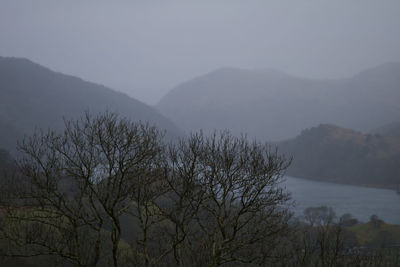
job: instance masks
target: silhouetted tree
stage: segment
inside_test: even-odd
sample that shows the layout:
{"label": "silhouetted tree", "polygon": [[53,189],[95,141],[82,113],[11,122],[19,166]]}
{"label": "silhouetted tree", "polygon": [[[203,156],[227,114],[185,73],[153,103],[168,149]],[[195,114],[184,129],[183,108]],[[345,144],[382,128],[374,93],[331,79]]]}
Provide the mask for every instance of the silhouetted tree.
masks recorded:
{"label": "silhouetted tree", "polygon": [[[245,263],[265,264],[282,259],[280,240],[284,239],[289,229],[288,222],[290,215],[287,208],[288,196],[279,185],[290,161],[266,145],[231,136],[228,132],[206,137],[201,134],[195,134],[167,146],[162,143],[162,134],[156,128],[140,123],[133,123],[114,114],[107,113],[94,116],[88,114],[77,121],[65,121],[65,132],[39,132],[24,140],[18,147],[24,155],[18,162],[18,177],[12,181],[9,192],[2,201],[0,238],[6,242],[3,251],[7,256],[46,259],[47,262],[80,266],[112,266],[133,265],[156,266],[214,266]],[[131,230],[131,234],[124,237],[124,232]]]}
{"label": "silhouetted tree", "polygon": [[340,217],[339,222],[342,226],[347,227],[349,227],[355,225],[359,223],[357,219],[353,217],[350,213],[345,213],[347,214],[344,214]]}
{"label": "silhouetted tree", "polygon": [[372,227],[378,228],[385,222],[379,218],[376,214],[372,214],[374,215],[371,215],[370,219],[370,223],[374,226]]}
{"label": "silhouetted tree", "polygon": [[302,227],[301,239],[302,239],[301,245],[299,251],[300,251],[299,262],[303,266],[335,266],[338,264],[340,253],[344,246],[343,229],[340,223],[336,223],[336,215],[332,208],[324,206],[318,207],[310,207],[304,210],[304,218],[306,225]]}
{"label": "silhouetted tree", "polygon": [[66,121],[66,128],[62,134],[51,131],[38,133],[24,140],[18,148],[25,155],[19,162],[19,170],[27,186],[18,190],[8,199],[6,215],[3,220],[2,235],[11,243],[8,255],[25,257],[43,255],[56,256],[77,266],[95,266],[100,263],[118,266],[118,257],[121,244],[121,216],[127,213],[134,204],[133,199],[139,188],[143,177],[151,177],[156,167],[156,158],[160,153],[160,134],[158,130],[145,124],[132,122],[119,118],[114,114],[107,113],[96,116],[87,115],[78,121]]}
{"label": "silhouetted tree", "polygon": [[[244,137],[240,138],[233,137],[228,132],[224,132],[219,135],[215,134],[210,137],[206,137],[201,134],[194,134],[169,149],[169,163],[167,180],[171,191],[167,196],[170,200],[171,206],[163,210],[165,215],[175,225],[171,229],[170,236],[174,243],[174,257],[177,265],[185,265],[196,262],[200,265],[217,266],[228,263],[263,263],[275,252],[279,238],[289,229],[287,223],[289,216],[287,208],[288,195],[280,188],[279,184],[286,169],[290,162],[268,146],[256,142],[250,143]],[[184,253],[189,256],[183,257]]]}

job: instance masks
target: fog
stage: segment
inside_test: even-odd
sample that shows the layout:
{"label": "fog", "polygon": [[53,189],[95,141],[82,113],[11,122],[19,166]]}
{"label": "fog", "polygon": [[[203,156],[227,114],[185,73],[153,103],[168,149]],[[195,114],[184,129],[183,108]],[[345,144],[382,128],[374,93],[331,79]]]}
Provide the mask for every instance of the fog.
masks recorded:
{"label": "fog", "polygon": [[59,0],[0,0],[0,266],[165,266],[400,266],[400,15],[400,0]]}
{"label": "fog", "polygon": [[320,79],[325,78],[339,78],[353,75],[363,69],[390,61],[400,61],[400,1],[396,0],[346,0],[324,1],[320,0],[272,1],[259,0],[230,1],[134,1],[22,0],[0,0],[0,56],[26,57],[52,69],[106,85],[147,103],[154,104],[173,87],[182,82],[220,67],[237,67],[253,69],[275,68],[294,75]]}

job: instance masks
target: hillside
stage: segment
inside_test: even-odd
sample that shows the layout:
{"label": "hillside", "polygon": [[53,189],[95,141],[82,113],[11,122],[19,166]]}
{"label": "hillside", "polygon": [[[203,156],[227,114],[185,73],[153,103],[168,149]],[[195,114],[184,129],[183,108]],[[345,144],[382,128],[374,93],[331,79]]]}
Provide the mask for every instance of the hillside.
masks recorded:
{"label": "hillside", "polygon": [[362,246],[375,247],[390,247],[394,246],[398,247],[400,244],[400,225],[395,225],[384,223],[378,226],[373,225],[370,221],[369,223],[359,224],[346,228],[350,231],[355,234],[358,242],[358,245]]}
{"label": "hillside", "polygon": [[388,136],[390,136],[394,138],[399,138],[400,140],[400,122],[394,122],[377,128],[374,130],[373,131],[374,133],[383,135]]}
{"label": "hillside", "polygon": [[82,79],[52,71],[26,59],[0,57],[0,146],[12,151],[15,147],[16,140],[26,133],[31,133],[35,127],[60,129],[63,125],[63,117],[68,119],[80,116],[83,112],[88,111],[95,113],[107,110],[135,120],[149,121],[163,129],[167,129],[171,136],[181,135],[180,130],[171,122],[153,108],[122,93],[117,92],[103,86],[82,80]]}
{"label": "hillside", "polygon": [[335,80],[314,80],[295,77],[275,70],[259,71],[228,68],[220,69],[186,82],[171,90],[157,105],[158,109],[186,131],[203,129],[207,132],[216,129],[230,129],[236,134],[245,133],[263,140],[282,140],[294,136],[303,129],[322,123],[327,123],[339,125],[361,131],[366,131],[391,122],[400,120],[400,63],[388,63],[363,72],[350,78]]}
{"label": "hillside", "polygon": [[13,160],[11,156],[8,151],[0,148],[0,180],[1,180],[6,172],[10,167],[13,163]]}
{"label": "hillside", "polygon": [[293,139],[281,142],[278,145],[281,152],[293,156],[293,161],[287,173],[293,176],[325,181],[391,188],[396,188],[400,183],[400,139],[389,136],[377,134],[364,134],[351,130],[332,125],[325,124],[302,131],[300,135]]}

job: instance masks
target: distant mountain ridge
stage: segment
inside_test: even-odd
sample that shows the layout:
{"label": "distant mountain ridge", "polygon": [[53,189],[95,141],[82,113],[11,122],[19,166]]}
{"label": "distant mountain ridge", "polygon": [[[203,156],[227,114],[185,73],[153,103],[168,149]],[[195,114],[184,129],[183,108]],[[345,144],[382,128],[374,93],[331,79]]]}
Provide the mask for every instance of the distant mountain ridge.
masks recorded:
{"label": "distant mountain ridge", "polygon": [[350,78],[334,80],[315,80],[297,77],[274,70],[259,71],[229,68],[220,69],[183,83],[170,91],[156,106],[159,110],[187,132],[202,129],[209,132],[215,129],[231,129],[235,134],[244,133],[262,140],[282,140],[294,136],[303,129],[323,123],[329,123],[362,131],[366,131],[393,121],[400,121],[400,63],[388,63],[362,72]]}
{"label": "distant mountain ridge", "polygon": [[12,151],[15,147],[16,140],[24,134],[33,132],[34,128],[53,128],[60,129],[64,126],[63,117],[67,119],[76,118],[80,116],[86,111],[93,113],[108,111],[117,113],[122,116],[135,120],[146,121],[168,131],[168,134],[177,136],[183,133],[170,121],[153,108],[122,93],[113,90],[101,85],[85,81],[79,78],[55,72],[27,59],[0,57],[0,146]]}
{"label": "distant mountain ridge", "polygon": [[322,181],[338,182],[342,183],[373,186],[391,188],[397,189],[400,184],[400,136],[376,134],[375,133],[365,134],[333,125],[322,124],[322,125],[304,130],[295,138],[278,143],[279,151],[284,154],[293,156],[293,161],[287,173],[289,175]]}

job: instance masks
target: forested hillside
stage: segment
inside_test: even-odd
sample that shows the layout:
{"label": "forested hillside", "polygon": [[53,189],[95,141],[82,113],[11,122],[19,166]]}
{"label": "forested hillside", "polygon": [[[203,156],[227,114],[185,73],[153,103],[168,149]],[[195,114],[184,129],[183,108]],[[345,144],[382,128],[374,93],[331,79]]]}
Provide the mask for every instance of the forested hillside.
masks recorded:
{"label": "forested hillside", "polygon": [[373,186],[393,188],[397,188],[400,182],[400,138],[391,135],[373,134],[366,134],[332,125],[325,124],[305,130],[295,138],[278,144],[280,151],[293,156],[293,161],[288,171],[289,175],[319,180]]}

